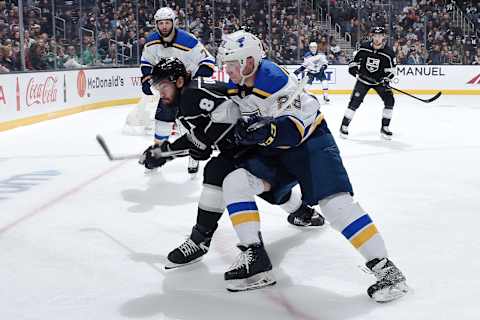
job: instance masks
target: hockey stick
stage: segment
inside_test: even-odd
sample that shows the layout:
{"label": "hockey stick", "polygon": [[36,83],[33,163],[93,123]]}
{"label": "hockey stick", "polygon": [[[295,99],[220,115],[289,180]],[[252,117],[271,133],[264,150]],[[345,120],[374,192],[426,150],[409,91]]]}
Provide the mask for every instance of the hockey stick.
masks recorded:
{"label": "hockey stick", "polygon": [[386,85],[386,87],[406,95],[423,102],[426,103],[430,103],[438,99],[442,94],[442,92],[441,91],[437,92],[434,96],[428,99],[423,99],[413,95],[407,92],[401,90],[397,88],[393,87],[389,85]]}
{"label": "hockey stick", "polygon": [[[135,154],[117,155],[113,155],[107,145],[105,139],[101,135],[97,135],[96,138],[97,141],[102,148],[106,155],[110,161],[126,160],[133,159],[139,159],[142,154]],[[188,150],[178,150],[166,152],[163,152],[155,150],[154,154],[156,158],[167,157],[179,157],[186,156],[189,154]]]}
{"label": "hockey stick", "polygon": [[393,87],[388,84],[379,83],[374,79],[367,76],[361,76],[361,77],[370,82],[374,84],[371,85],[380,85],[385,86],[385,88],[394,90],[401,93],[425,103],[430,103],[438,99],[442,94],[442,92],[440,91],[434,95],[434,96],[428,99],[424,99],[420,98],[400,89]]}

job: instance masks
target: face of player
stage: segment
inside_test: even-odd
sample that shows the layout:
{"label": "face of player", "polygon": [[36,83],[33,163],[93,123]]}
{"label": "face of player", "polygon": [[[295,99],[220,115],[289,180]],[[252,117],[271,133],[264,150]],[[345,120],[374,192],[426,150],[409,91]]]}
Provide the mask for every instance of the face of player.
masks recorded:
{"label": "face of player", "polygon": [[159,20],[161,21],[157,21],[157,27],[159,32],[162,37],[166,37],[169,36],[172,31],[173,27],[173,22],[170,20]]}
{"label": "face of player", "polygon": [[373,43],[375,46],[379,46],[383,45],[383,42],[385,38],[385,35],[383,34],[374,34],[372,38],[373,42]]}
{"label": "face of player", "polygon": [[176,88],[175,83],[172,82],[168,80],[162,80],[154,85],[154,87],[160,94],[160,96],[163,102],[167,105],[169,105],[173,103],[176,97]]}
{"label": "face of player", "polygon": [[[242,75],[241,66],[239,61],[231,61],[225,63],[225,69],[229,77],[235,84],[239,84],[240,83],[242,79]],[[253,59],[254,58],[251,57],[247,58],[243,72],[243,75],[249,75],[253,70],[254,65],[253,64]]]}
{"label": "face of player", "polygon": [[240,63],[237,61],[231,61],[225,63],[225,70],[231,80],[236,84],[240,83],[241,79],[241,70]]}

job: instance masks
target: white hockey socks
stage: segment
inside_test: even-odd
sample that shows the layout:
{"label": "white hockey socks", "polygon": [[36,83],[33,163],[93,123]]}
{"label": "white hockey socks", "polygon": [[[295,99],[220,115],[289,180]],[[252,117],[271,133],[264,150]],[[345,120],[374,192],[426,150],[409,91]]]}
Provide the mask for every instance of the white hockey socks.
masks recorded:
{"label": "white hockey socks", "polygon": [[295,188],[291,190],[291,194],[289,199],[284,203],[280,205],[281,208],[289,214],[294,212],[299,209],[302,204],[302,194]]}
{"label": "white hockey socks", "polygon": [[339,193],[322,200],[319,203],[322,212],[333,228],[341,232],[367,261],[377,258],[381,259],[387,257],[387,251],[383,239],[369,215],[356,203],[351,195],[347,193]]}
{"label": "white hockey socks", "polygon": [[233,226],[242,245],[248,245],[260,242],[259,234],[260,228],[260,217],[254,196],[264,192],[265,187],[263,181],[241,167],[227,175],[223,182],[223,193],[226,206]]}

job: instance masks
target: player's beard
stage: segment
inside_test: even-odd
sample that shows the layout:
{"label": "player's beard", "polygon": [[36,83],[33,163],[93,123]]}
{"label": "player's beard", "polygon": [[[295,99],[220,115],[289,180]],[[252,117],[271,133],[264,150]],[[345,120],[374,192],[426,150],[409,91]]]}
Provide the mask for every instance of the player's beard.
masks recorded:
{"label": "player's beard", "polygon": [[173,25],[172,27],[169,31],[164,33],[160,28],[159,31],[159,32],[162,38],[167,38],[172,34],[173,30]]}

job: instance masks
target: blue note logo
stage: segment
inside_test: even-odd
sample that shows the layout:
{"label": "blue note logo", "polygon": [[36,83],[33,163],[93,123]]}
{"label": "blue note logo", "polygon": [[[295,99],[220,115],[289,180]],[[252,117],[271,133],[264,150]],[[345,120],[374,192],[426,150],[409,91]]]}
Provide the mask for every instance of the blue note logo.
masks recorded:
{"label": "blue note logo", "polygon": [[241,49],[244,45],[245,41],[245,37],[240,37],[242,38],[237,39],[238,44],[239,42],[239,46]]}

